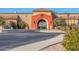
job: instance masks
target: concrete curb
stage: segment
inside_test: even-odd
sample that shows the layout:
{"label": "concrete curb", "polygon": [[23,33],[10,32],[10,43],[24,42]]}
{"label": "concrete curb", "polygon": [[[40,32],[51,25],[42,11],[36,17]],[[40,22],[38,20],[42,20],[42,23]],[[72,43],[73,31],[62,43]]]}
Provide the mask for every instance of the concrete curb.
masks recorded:
{"label": "concrete curb", "polygon": [[59,31],[61,30],[57,31],[59,30],[41,30],[38,32],[50,33],[62,33],[60,34],[64,33],[62,34],[66,33],[63,31]]}
{"label": "concrete curb", "polygon": [[63,39],[64,34],[60,34],[62,35],[59,35],[53,38],[46,40],[42,41],[29,44],[18,47],[8,50],[9,51],[38,51],[42,49],[47,46],[54,44],[55,44],[62,41]]}

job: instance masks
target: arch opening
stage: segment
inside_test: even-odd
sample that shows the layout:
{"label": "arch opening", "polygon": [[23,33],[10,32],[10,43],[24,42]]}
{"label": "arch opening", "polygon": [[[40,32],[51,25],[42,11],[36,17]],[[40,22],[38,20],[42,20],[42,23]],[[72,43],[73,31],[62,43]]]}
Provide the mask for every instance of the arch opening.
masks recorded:
{"label": "arch opening", "polygon": [[47,29],[47,23],[44,19],[40,19],[37,23],[37,29]]}

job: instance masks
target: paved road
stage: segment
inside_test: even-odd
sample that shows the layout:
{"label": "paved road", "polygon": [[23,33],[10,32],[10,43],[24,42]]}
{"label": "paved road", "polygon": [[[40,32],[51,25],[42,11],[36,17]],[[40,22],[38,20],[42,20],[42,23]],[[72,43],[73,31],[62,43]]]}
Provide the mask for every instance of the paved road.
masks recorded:
{"label": "paved road", "polygon": [[14,48],[18,46],[25,45],[23,44],[28,44],[39,41],[46,40],[48,39],[56,36],[60,34],[45,33],[35,32],[22,32],[24,33],[20,32],[22,33],[0,33],[0,51],[4,51],[9,49]]}

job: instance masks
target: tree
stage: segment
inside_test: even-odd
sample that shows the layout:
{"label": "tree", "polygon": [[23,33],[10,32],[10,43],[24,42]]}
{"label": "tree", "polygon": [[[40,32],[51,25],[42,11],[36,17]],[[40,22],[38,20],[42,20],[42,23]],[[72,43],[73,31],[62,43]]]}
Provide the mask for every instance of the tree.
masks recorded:
{"label": "tree", "polygon": [[25,29],[26,27],[26,23],[25,22],[21,20],[21,19],[18,15],[17,20],[17,28],[20,29]]}
{"label": "tree", "polygon": [[3,26],[5,23],[5,19],[1,17],[0,18],[0,26]]}
{"label": "tree", "polygon": [[61,24],[61,19],[59,18],[55,18],[54,21],[54,26],[60,26]]}
{"label": "tree", "polygon": [[1,17],[0,18],[0,33],[2,31],[3,27],[5,24],[5,19]]}
{"label": "tree", "polygon": [[57,26],[66,26],[67,25],[65,21],[65,19],[61,18],[55,18],[54,21],[54,25]]}
{"label": "tree", "polygon": [[55,28],[56,27],[58,28],[56,29],[65,30],[63,31],[67,30],[67,26],[66,22],[64,18],[55,18],[54,21]]}

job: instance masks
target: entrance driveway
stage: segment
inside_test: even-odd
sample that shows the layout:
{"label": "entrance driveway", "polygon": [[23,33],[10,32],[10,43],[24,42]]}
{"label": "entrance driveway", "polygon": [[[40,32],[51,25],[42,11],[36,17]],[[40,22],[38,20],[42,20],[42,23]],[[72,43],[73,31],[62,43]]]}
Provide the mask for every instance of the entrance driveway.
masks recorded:
{"label": "entrance driveway", "polygon": [[8,50],[13,48],[27,44],[30,44],[31,43],[40,41],[49,39],[58,35],[59,35],[61,34],[57,34],[53,33],[55,34],[51,33],[46,33],[36,32],[28,31],[30,32],[25,32],[21,33],[23,32],[19,33],[21,32],[13,33],[0,33],[0,51]]}

